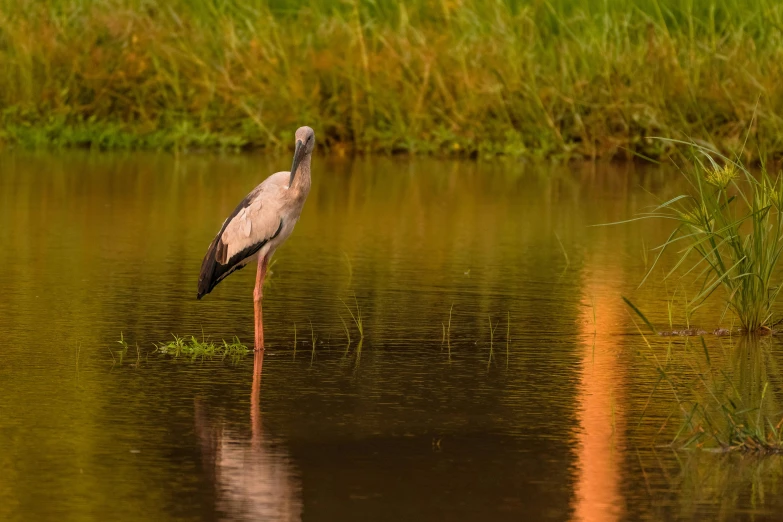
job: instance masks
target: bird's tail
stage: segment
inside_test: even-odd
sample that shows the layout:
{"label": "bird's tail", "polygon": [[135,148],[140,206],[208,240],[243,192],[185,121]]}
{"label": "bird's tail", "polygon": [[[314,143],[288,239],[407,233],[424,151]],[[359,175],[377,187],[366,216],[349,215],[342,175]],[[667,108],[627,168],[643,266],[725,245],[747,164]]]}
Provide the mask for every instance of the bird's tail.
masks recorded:
{"label": "bird's tail", "polygon": [[204,258],[202,264],[198,282],[198,288],[197,299],[199,300],[213,289],[216,284],[215,279],[215,274],[217,261],[215,256],[216,252],[217,243],[219,240],[219,236],[212,241]]}

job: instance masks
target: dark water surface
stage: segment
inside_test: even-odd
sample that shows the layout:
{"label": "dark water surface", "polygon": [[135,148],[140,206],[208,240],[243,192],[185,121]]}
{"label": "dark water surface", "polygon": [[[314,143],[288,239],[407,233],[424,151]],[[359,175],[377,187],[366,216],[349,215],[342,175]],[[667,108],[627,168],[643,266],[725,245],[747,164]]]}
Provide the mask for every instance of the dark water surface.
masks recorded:
{"label": "dark water surface", "polygon": [[[208,243],[237,202],[267,174],[288,167],[290,158],[88,154],[0,154],[0,520],[497,520],[782,519],[783,469],[780,459],[679,451],[666,447],[682,421],[672,390],[661,384],[650,358],[687,349],[684,340],[641,336],[620,296],[630,296],[659,324],[668,324],[667,298],[674,296],[674,326],[685,324],[675,286],[658,282],[636,288],[655,253],[643,253],[667,237],[669,223],[637,222],[617,227],[588,226],[630,217],[682,188],[677,172],[652,168],[583,165],[560,167],[403,160],[316,158],[312,190],[295,233],[276,255],[264,303],[267,349],[263,359],[193,361],[154,353],[154,344],[177,334],[252,341],[253,267],[234,274],[202,301],[195,300],[198,271]],[[780,342],[766,339],[754,378],[769,383],[770,408],[778,410]],[[742,358],[734,341],[706,337],[714,361]],[[719,302],[694,319],[709,329],[719,326]],[[365,337],[362,343],[345,305],[361,310]],[[682,371],[698,376],[698,367],[682,356]],[[132,348],[119,360],[121,332]],[[341,318],[351,327],[349,346]]]}

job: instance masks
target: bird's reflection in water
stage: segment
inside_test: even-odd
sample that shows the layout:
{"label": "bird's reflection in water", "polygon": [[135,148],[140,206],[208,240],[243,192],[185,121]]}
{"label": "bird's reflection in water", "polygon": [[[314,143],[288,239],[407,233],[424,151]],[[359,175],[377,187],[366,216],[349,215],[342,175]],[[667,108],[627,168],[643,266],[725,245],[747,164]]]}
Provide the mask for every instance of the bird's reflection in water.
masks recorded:
{"label": "bird's reflection in water", "polygon": [[299,521],[302,515],[301,484],[291,460],[284,447],[273,443],[264,434],[261,421],[260,400],[263,352],[255,356],[250,412],[251,430],[250,439],[227,426],[223,419],[211,418],[204,402],[196,398],[195,409],[195,425],[202,452],[203,461],[207,474],[214,478],[216,511],[223,520]]}

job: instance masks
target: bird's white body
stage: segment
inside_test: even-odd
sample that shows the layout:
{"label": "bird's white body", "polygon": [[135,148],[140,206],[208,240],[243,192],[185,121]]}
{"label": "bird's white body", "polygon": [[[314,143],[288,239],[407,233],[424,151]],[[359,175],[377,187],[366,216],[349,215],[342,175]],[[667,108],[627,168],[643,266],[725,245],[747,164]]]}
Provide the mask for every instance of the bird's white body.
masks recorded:
{"label": "bird's white body", "polygon": [[291,172],[278,172],[268,177],[245,197],[227,219],[210,245],[203,261],[198,286],[198,299],[214,290],[215,286],[232,273],[254,260],[258,260],[258,270],[254,295],[256,323],[256,350],[263,350],[263,332],[261,318],[261,306],[263,283],[268,263],[275,251],[291,234],[300,216],[311,185],[310,171],[311,157],[315,142],[314,131],[308,127],[302,127],[296,131],[296,148]]}
{"label": "bird's white body", "polygon": [[223,243],[227,245],[226,259],[230,259],[251,245],[270,238],[256,253],[242,260],[244,264],[259,258],[271,258],[277,248],[291,235],[298,220],[310,188],[309,174],[301,184],[289,187],[290,172],[282,171],[270,176],[249,194],[250,204],[240,210],[234,218],[227,224],[220,237]]}

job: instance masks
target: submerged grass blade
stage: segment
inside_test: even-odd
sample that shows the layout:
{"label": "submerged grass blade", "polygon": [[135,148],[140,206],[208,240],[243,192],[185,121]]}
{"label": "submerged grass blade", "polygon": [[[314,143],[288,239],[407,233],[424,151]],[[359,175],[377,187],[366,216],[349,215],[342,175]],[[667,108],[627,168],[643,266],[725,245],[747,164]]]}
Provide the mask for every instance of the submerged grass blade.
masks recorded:
{"label": "submerged grass blade", "polygon": [[359,331],[360,339],[364,339],[363,326],[363,321],[360,308],[355,293],[354,297],[356,308],[356,315],[351,308],[341,299],[339,299],[349,313],[358,331]]}
{"label": "submerged grass blade", "polygon": [[650,329],[653,334],[657,334],[657,330],[654,326],[646,317],[630,300],[623,296],[621,296],[623,300],[642,320]]}

